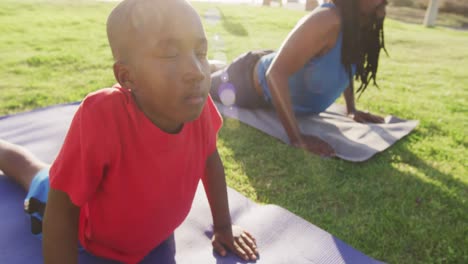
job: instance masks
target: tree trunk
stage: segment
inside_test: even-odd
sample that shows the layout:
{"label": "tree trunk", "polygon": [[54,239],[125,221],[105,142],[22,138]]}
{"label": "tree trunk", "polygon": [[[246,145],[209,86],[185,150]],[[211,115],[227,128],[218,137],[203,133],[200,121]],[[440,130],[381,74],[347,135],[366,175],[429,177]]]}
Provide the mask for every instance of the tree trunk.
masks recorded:
{"label": "tree trunk", "polygon": [[313,9],[318,6],[317,0],[308,0],[306,1],[305,10],[308,11]]}
{"label": "tree trunk", "polygon": [[270,6],[270,4],[271,0],[263,0],[263,6]]}
{"label": "tree trunk", "polygon": [[431,27],[435,25],[436,20],[438,12],[438,0],[430,0],[425,16],[424,21],[424,26],[429,27]]}

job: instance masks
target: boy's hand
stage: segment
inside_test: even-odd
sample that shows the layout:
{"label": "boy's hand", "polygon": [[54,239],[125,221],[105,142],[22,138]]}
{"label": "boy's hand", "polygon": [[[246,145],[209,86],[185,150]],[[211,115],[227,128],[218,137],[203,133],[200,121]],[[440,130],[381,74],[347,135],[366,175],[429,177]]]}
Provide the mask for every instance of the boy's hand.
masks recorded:
{"label": "boy's hand", "polygon": [[215,251],[222,256],[226,256],[227,250],[229,250],[233,252],[240,257],[245,260],[251,260],[255,261],[257,258],[258,252],[255,239],[252,235],[238,226],[232,225],[232,231],[229,227],[222,230],[215,230],[212,239],[212,244]]}

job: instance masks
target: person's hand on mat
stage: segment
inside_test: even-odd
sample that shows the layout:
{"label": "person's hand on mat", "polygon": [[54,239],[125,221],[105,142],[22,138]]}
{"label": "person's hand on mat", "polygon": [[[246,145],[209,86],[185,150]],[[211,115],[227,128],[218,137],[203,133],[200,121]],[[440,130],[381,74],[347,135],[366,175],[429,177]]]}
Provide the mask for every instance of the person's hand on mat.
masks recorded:
{"label": "person's hand on mat", "polygon": [[349,114],[350,117],[357,122],[362,123],[384,123],[384,118],[380,116],[376,115],[374,115],[368,112],[360,111],[356,110],[355,112]]}
{"label": "person's hand on mat", "polygon": [[326,142],[317,137],[309,135],[301,135],[301,141],[292,143],[293,146],[306,150],[313,153],[314,154],[324,157],[332,157],[336,156],[334,149]]}
{"label": "person's hand on mat", "polygon": [[218,254],[222,256],[226,256],[228,250],[232,251],[241,258],[245,260],[249,260],[253,261],[257,259],[258,252],[255,238],[249,233],[238,226],[232,225],[232,231],[228,228],[221,230],[215,230],[212,239],[212,244],[214,249]]}

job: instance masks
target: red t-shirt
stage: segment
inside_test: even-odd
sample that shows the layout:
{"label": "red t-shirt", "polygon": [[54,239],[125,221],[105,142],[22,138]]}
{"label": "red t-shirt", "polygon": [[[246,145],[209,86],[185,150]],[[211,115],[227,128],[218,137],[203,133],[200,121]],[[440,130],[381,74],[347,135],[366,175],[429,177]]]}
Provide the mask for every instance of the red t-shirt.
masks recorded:
{"label": "red t-shirt", "polygon": [[205,171],[207,157],[215,151],[217,133],[223,121],[209,96],[199,119],[185,124],[180,132],[176,134],[165,133],[156,126],[139,110],[128,90],[117,87],[97,91],[87,96],[81,104],[74,117],[62,148],[50,170],[50,188],[66,192],[74,204],[81,207],[79,225],[79,240],[84,248],[95,255],[128,263],[135,263],[141,260],[154,248],[170,236],[175,229],[183,222],[189,212],[198,183]]}

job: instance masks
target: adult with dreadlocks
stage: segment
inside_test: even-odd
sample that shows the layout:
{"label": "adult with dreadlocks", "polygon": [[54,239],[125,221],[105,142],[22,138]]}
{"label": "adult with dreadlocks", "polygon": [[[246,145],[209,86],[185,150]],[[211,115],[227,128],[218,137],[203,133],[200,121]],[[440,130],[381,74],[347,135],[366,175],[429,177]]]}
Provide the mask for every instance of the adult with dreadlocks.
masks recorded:
{"label": "adult with dreadlocks", "polygon": [[320,113],[330,106],[340,95],[344,94],[348,115],[358,122],[382,123],[384,118],[355,109],[353,75],[362,83],[356,92],[361,94],[372,80],[375,85],[380,49],[384,49],[383,22],[385,15],[386,0],[333,0],[322,4],[305,17],[301,19],[287,37],[277,52],[267,51],[251,51],[240,56],[224,69],[214,72],[211,76],[212,80],[211,93],[214,100],[223,101],[223,93],[228,90],[235,90],[235,97],[233,101],[237,106],[250,108],[274,106],[281,122],[293,146],[305,149],[322,156],[334,156],[334,150],[329,144],[316,137],[301,134],[297,122],[296,115]]}

